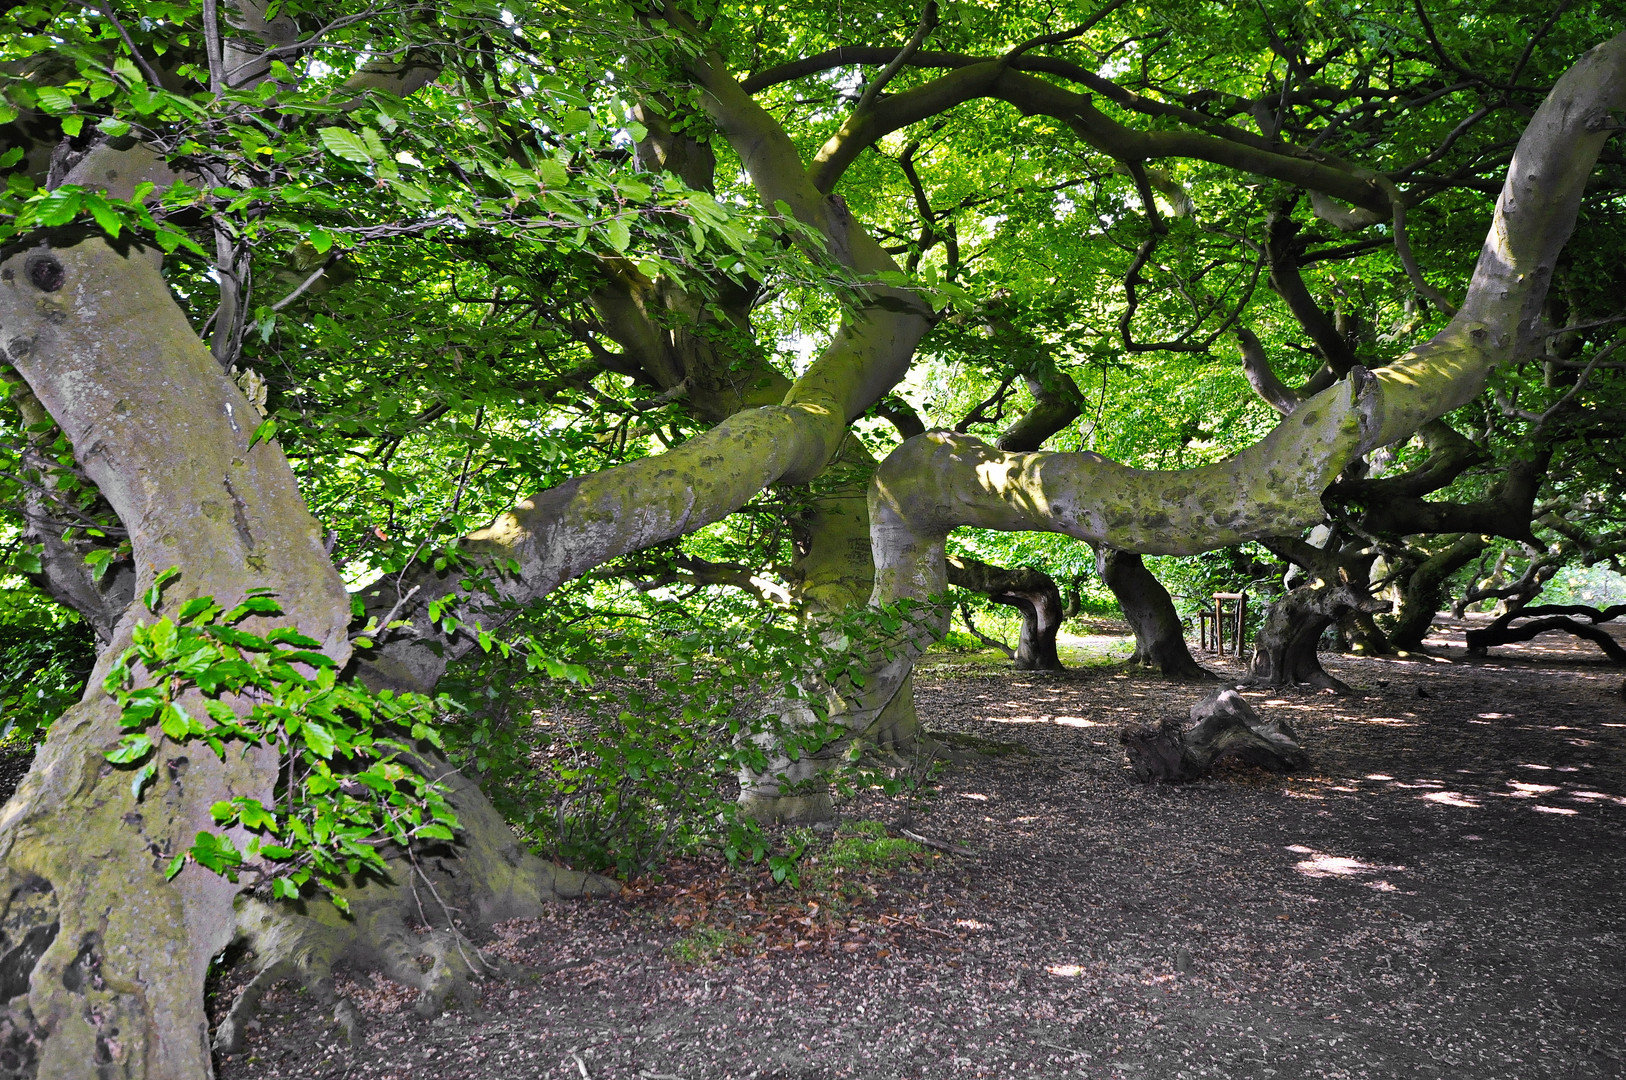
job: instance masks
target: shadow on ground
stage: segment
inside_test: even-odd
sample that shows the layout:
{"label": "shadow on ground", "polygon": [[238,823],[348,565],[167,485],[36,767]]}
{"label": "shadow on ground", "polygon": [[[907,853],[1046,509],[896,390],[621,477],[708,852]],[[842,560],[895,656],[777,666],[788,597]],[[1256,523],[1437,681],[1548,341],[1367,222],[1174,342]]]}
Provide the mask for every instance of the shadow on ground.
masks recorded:
{"label": "shadow on ground", "polygon": [[[1060,674],[923,675],[920,708],[930,725],[1024,745],[1034,754],[991,757],[949,772],[918,829],[973,849],[884,881],[874,902],[855,915],[851,940],[802,941],[694,967],[675,963],[669,948],[682,932],[649,906],[624,900],[565,907],[548,919],[508,924],[503,948],[537,967],[536,978],[488,984],[484,1019],[456,1013],[426,1025],[404,1008],[407,998],[365,978],[350,984],[372,1024],[366,1049],[354,1056],[301,995],[281,989],[246,1055],[220,1064],[221,1080],[291,1077],[420,1078],[900,1078],[1471,1077],[1477,1080],[1626,1077],[1626,847],[1626,714],[1619,671],[1573,655],[1510,661],[1329,659],[1329,668],[1357,689],[1349,696],[1249,692],[1262,714],[1287,717],[1314,755],[1311,772],[1291,778],[1239,772],[1180,789],[1134,785],[1115,738],[1120,726],[1184,711],[1202,691],[1108,668]],[[887,806],[849,805],[854,816],[885,816]]]}

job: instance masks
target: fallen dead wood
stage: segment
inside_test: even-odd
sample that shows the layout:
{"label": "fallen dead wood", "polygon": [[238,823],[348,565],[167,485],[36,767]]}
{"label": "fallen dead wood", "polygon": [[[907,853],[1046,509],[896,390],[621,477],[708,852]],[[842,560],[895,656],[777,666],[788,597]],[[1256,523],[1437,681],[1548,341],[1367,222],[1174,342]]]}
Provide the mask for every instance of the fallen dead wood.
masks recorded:
{"label": "fallen dead wood", "polygon": [[899,836],[926,847],[952,854],[963,856],[971,856],[975,854],[971,849],[945,841],[931,838],[904,827],[898,826],[893,829]]}
{"label": "fallen dead wood", "polygon": [[1119,734],[1131,767],[1140,781],[1186,782],[1207,776],[1219,760],[1233,760],[1278,772],[1290,772],[1307,764],[1308,758],[1291,728],[1283,721],[1263,719],[1235,690],[1225,689],[1191,706],[1189,723],[1167,718],[1158,725],[1126,729]]}
{"label": "fallen dead wood", "polygon": [[[1528,641],[1543,633],[1559,630],[1593,642],[1612,660],[1619,664],[1626,664],[1626,651],[1607,630],[1597,624],[1611,621],[1626,611],[1626,605],[1617,605],[1602,612],[1578,605],[1545,605],[1508,613],[1486,627],[1468,630],[1465,636],[1469,655],[1484,656],[1489,647]],[[1555,609],[1579,614],[1592,620],[1583,624],[1566,615],[1545,615]]]}

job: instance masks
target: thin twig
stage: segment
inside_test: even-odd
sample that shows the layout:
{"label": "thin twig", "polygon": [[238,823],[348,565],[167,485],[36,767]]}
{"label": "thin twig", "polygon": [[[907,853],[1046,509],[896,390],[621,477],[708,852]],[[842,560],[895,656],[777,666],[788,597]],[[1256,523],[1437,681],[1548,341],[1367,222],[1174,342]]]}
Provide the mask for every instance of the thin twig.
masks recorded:
{"label": "thin twig", "polygon": [[1082,36],[1108,15],[1124,4],[1127,0],[1113,0],[1099,9],[1081,24],[1068,30],[1034,37],[1016,46],[999,59],[1001,66],[1008,66],[1021,55],[1036,47],[1064,42]]}
{"label": "thin twig", "polygon": [[854,108],[853,115],[858,118],[873,105],[882,90],[920,48],[927,37],[936,26],[938,21],[936,0],[928,0],[915,32],[905,46],[877,76],[864,91]]}
{"label": "thin twig", "polygon": [[896,832],[902,837],[926,847],[952,854],[963,856],[974,856],[975,852],[968,848],[948,842],[934,839],[897,825]]}
{"label": "thin twig", "polygon": [[133,60],[149,83],[155,88],[161,88],[161,81],[155,70],[137,48],[127,30],[113,11],[110,4],[102,3],[97,7],[114,27],[127,48],[130,52]]}
{"label": "thin twig", "polygon": [[1448,317],[1455,317],[1458,308],[1425,280],[1411,251],[1405,228],[1405,206],[1403,196],[1392,180],[1382,174],[1378,174],[1375,181],[1386,193],[1390,201],[1393,218],[1393,237],[1396,253],[1415,290],[1431,302]]}
{"label": "thin twig", "polygon": [[1599,351],[1581,371],[1572,387],[1556,402],[1541,414],[1536,423],[1538,429],[1568,406],[1578,393],[1586,387],[1593,372],[1605,358],[1626,343],[1626,337]]}
{"label": "thin twig", "polygon": [[272,312],[279,312],[292,303],[302,295],[324,275],[337,256],[331,257],[300,283],[295,289],[282,299],[273,304],[271,308]]}

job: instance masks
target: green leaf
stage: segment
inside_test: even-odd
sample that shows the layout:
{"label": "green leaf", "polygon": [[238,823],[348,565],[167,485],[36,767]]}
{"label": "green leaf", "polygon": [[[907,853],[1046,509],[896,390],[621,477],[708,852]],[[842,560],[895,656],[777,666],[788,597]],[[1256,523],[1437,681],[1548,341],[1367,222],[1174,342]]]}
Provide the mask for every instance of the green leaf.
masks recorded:
{"label": "green leaf", "polygon": [[184,741],[191,733],[193,722],[190,716],[178,705],[172,702],[164,706],[160,715],[159,725],[165,736],[177,742]]}
{"label": "green leaf", "polygon": [[341,159],[360,164],[371,164],[373,158],[365,142],[354,133],[346,129],[338,127],[323,127],[317,132],[323,144],[328,151]]}
{"label": "green leaf", "polygon": [[114,210],[101,195],[93,192],[85,195],[84,204],[100,227],[111,237],[117,239],[123,227],[123,222]]}
{"label": "green leaf", "polygon": [[277,816],[256,800],[245,798],[238,798],[234,803],[238,818],[245,828],[276,832]]}
{"label": "green leaf", "polygon": [[167,617],[160,617],[158,620],[139,629],[133,636],[138,646],[143,646],[152,659],[167,660],[175,656],[178,633],[176,625]]}
{"label": "green leaf", "polygon": [[143,790],[155,775],[157,766],[155,762],[149,762],[140,769],[132,779],[130,789],[132,797],[138,801],[142,798]]}
{"label": "green leaf", "polygon": [[34,204],[37,222],[44,226],[53,227],[65,224],[76,216],[81,206],[83,195],[81,190],[73,186],[64,186],[52,191]]}
{"label": "green leaf", "polygon": [[[211,597],[197,597],[188,601],[182,606],[177,615],[177,620],[184,623],[189,621],[217,606]],[[88,555],[86,562],[90,562]]]}
{"label": "green leaf", "polygon": [[[361,129],[361,135],[365,150],[369,157],[375,161],[388,161],[388,152],[376,130],[368,126]],[[330,129],[328,130],[342,131],[342,129]]]}
{"label": "green leaf", "polygon": [[262,441],[268,441],[275,437],[277,429],[277,423],[274,418],[268,417],[255,428],[248,442],[248,449],[252,449],[257,444]]}
{"label": "green leaf", "polygon": [[128,84],[133,85],[146,83],[144,77],[137,66],[129,58],[121,56],[115,59],[112,66],[115,73]]}
{"label": "green leaf", "polygon": [[335,749],[335,741],[332,735],[324,725],[306,718],[301,725],[300,732],[311,751],[324,759],[330,759]]}
{"label": "green leaf", "polygon": [[538,161],[535,166],[536,177],[546,188],[559,188],[567,185],[569,178],[569,174],[564,166],[550,158],[546,158]]}
{"label": "green leaf", "polygon": [[292,645],[304,649],[318,649],[322,646],[320,641],[300,633],[297,629],[290,627],[279,627],[270,631],[266,636],[266,640],[275,643]]}
{"label": "green leaf", "polygon": [[179,569],[172,567],[159,573],[151,585],[143,595],[143,602],[149,611],[155,612],[160,602],[163,590],[166,585],[180,574]]}
{"label": "green leaf", "polygon": [[611,246],[616,252],[625,252],[630,245],[631,237],[630,228],[626,220],[620,216],[608,221],[606,228],[608,239]]}
{"label": "green leaf", "polygon": [[71,111],[74,107],[73,98],[58,87],[52,86],[36,87],[36,97],[40,108],[47,113],[54,115],[60,115]]}

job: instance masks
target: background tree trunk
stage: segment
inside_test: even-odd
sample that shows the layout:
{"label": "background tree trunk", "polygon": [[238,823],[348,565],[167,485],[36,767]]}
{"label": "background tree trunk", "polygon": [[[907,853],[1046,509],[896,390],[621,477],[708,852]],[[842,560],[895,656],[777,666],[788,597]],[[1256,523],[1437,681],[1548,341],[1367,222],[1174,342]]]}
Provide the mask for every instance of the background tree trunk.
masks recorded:
{"label": "background tree trunk", "polygon": [[1293,589],[1280,599],[1268,605],[1249,666],[1249,682],[1270,687],[1304,685],[1343,692],[1349,688],[1324,670],[1319,660],[1318,647],[1322,634],[1333,621],[1352,611],[1387,611],[1387,602],[1375,600],[1346,582],[1335,584],[1320,582]]}
{"label": "background tree trunk", "polygon": [[998,567],[967,557],[947,556],[947,579],[950,585],[987,595],[994,602],[1015,607],[1022,617],[1019,642],[1012,659],[1017,670],[1064,671],[1057,650],[1057,635],[1064,616],[1064,608],[1060,592],[1053,579],[1041,571],[1026,568],[1010,569]]}
{"label": "background tree trunk", "polygon": [[1393,624],[1388,628],[1387,637],[1391,648],[1403,651],[1419,651],[1443,600],[1446,581],[1451,575],[1477,558],[1488,545],[1488,537],[1465,533],[1456,539],[1448,548],[1422,561],[1406,579],[1402,589],[1402,599]]}
{"label": "background tree trunk", "polygon": [[1195,662],[1184,637],[1184,626],[1168,592],[1146,567],[1140,555],[1103,545],[1097,547],[1097,566],[1103,580],[1114,594],[1135,637],[1135,650],[1130,663],[1155,669],[1168,676],[1185,679],[1212,680],[1217,677]]}

